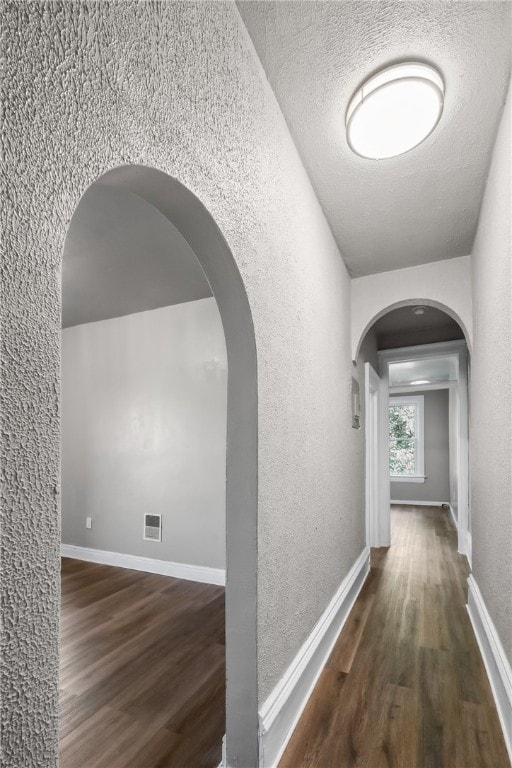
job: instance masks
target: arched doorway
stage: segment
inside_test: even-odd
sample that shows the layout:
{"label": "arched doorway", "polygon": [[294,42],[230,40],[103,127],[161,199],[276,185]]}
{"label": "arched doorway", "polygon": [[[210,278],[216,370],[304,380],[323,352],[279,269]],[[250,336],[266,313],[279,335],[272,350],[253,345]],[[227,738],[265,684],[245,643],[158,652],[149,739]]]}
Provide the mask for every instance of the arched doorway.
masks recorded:
{"label": "arched doorway", "polygon": [[[389,508],[394,496],[425,503],[427,498],[450,508],[457,526],[458,550],[471,560],[471,531],[469,489],[468,370],[469,366],[469,334],[455,311],[432,299],[408,299],[381,309],[365,324],[365,332],[356,345],[357,354],[364,352],[366,363],[365,399],[367,404],[366,435],[366,463],[367,485],[366,520],[369,542],[375,546],[389,546],[391,538]],[[411,476],[395,477],[390,490],[389,415],[394,408],[405,407],[415,414],[419,432],[423,419],[424,399],[441,398],[441,390],[445,391],[446,456],[443,462],[446,472],[440,473],[435,482],[424,469],[423,434],[418,443],[418,467],[407,471]],[[428,496],[433,487],[439,496]],[[409,495],[400,494],[401,489],[409,491]],[[390,394],[393,399],[393,408],[390,408]],[[434,464],[433,453],[430,466]]]}
{"label": "arched doorway", "polygon": [[199,262],[218,306],[224,331],[228,365],[227,400],[226,481],[226,726],[228,759],[231,754],[233,764],[248,764],[254,761],[257,751],[256,628],[256,526],[257,504],[257,397],[256,352],[251,312],[241,277],[227,243],[212,217],[197,197],[179,181],[153,168],[132,165],[118,167],[105,173],[95,182],[106,188],[114,188],[143,200],[169,221]]}
{"label": "arched doorway", "polygon": [[374,325],[382,318],[397,310],[408,308],[413,309],[418,306],[425,307],[430,307],[441,312],[453,321],[458,327],[470,350],[472,346],[471,315],[466,313],[465,315],[452,309],[448,304],[430,297],[416,298],[404,298],[390,304],[384,296],[374,298],[373,302],[368,302],[368,306],[361,308],[354,319],[352,336],[353,352],[353,359],[357,360],[364,340]]}

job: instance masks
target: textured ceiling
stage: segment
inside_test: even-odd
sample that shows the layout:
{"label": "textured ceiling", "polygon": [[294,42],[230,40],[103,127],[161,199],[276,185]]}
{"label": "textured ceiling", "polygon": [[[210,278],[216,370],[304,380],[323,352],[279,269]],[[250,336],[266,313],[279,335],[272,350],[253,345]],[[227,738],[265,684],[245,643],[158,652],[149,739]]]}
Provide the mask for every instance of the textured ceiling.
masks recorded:
{"label": "textured ceiling", "polygon": [[92,185],[83,196],[71,222],[64,249],[62,281],[62,326],[66,327],[116,317],[207,297],[212,295],[210,287],[195,255],[178,231],[162,213],[139,196],[113,186],[106,186],[99,182]]}
{"label": "textured ceiling", "polygon": [[[510,73],[511,5],[507,2],[388,2],[279,2],[270,1],[236,3],[284,114],[352,277],[464,255],[471,252],[491,151]],[[439,125],[425,142],[402,156],[380,161],[363,159],[350,151],[344,133],[344,116],[350,96],[367,76],[385,65],[406,59],[418,59],[435,65],[444,75],[446,89],[445,108]]]}

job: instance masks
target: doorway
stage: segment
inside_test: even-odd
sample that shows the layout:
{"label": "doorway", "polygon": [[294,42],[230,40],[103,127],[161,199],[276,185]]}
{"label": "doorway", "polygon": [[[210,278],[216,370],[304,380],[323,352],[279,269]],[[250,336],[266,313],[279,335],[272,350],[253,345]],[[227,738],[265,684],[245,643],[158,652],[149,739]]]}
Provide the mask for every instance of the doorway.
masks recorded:
{"label": "doorway", "polygon": [[[225,633],[227,678],[225,721],[227,754],[232,750],[242,755],[252,755],[257,749],[254,730],[251,725],[256,716],[256,619],[255,615],[256,499],[256,431],[257,427],[255,342],[250,311],[242,282],[232,255],[216,224],[199,200],[178,181],[157,170],[140,166],[122,166],[106,173],[95,182],[107,198],[111,194],[145,209],[146,216],[165,220],[167,229],[172,228],[176,236],[171,250],[184,258],[190,256],[199,263],[198,270],[189,282],[197,288],[199,271],[208,292],[206,296],[195,297],[183,304],[189,314],[194,301],[215,302],[220,314],[217,326],[225,341],[225,356],[215,353],[202,363],[191,354],[185,362],[217,384],[227,377],[227,421],[224,425],[225,466],[222,475],[225,532],[216,538],[226,545],[224,569],[217,567],[218,563],[193,563],[201,571],[227,571],[230,577],[226,579],[226,629]],[[140,538],[147,533],[163,535],[164,528],[159,525],[163,513],[149,514],[140,526]],[[136,408],[127,416],[132,436],[145,431]],[[109,366],[116,355],[124,354],[123,343],[112,346],[104,361]],[[216,735],[216,750],[210,754],[212,765],[220,761],[222,733]],[[122,300],[126,301],[130,287],[122,271],[118,278],[123,284]],[[154,301],[165,281],[160,279],[150,292],[150,301]],[[72,221],[65,248],[75,246]],[[162,338],[159,349],[164,357],[170,349]],[[202,461],[203,472],[208,473],[214,462]],[[191,331],[195,321],[182,327],[184,337]],[[211,535],[205,551],[209,557],[214,541]],[[146,349],[141,348],[141,367],[144,367]],[[158,304],[149,307],[150,311],[162,312]],[[142,316],[146,313],[139,308],[132,317]],[[90,187],[76,209],[79,213]],[[95,317],[92,325],[103,321],[101,317]],[[192,524],[199,538],[200,526]],[[103,261],[104,278],[109,266]],[[183,431],[185,443],[192,438]],[[134,555],[143,560],[147,552]],[[167,471],[172,474],[173,467],[167,464]],[[107,468],[98,462],[99,471]],[[98,302],[94,301],[92,309],[96,311]]]}
{"label": "doorway", "polygon": [[[371,546],[388,546],[390,542],[390,503],[396,495],[408,503],[426,504],[426,489],[435,488],[429,503],[449,509],[457,530],[458,550],[471,561],[471,529],[469,505],[469,468],[468,395],[469,356],[463,333],[458,324],[439,309],[420,307],[420,311],[409,324],[410,306],[394,310],[379,319],[370,330],[374,353],[366,363],[366,394],[369,411],[366,427],[367,502],[366,515],[368,540]],[[423,399],[431,401],[438,391],[437,401],[443,398],[441,390],[445,391],[446,429],[445,485],[431,477],[427,484],[427,471],[423,467],[423,437],[418,445],[418,467],[412,466],[398,473],[404,477],[394,477],[393,488],[407,489],[409,495],[390,493],[389,420],[391,395],[395,410],[400,404],[412,417],[423,408]],[[434,441],[433,455],[439,465],[441,448],[439,441]],[[401,347],[402,340],[415,341],[415,332],[420,344]],[[409,438],[415,433],[411,421]],[[371,349],[372,345],[365,342],[364,349]],[[429,468],[436,462],[430,457]],[[432,431],[430,420],[427,427]]]}

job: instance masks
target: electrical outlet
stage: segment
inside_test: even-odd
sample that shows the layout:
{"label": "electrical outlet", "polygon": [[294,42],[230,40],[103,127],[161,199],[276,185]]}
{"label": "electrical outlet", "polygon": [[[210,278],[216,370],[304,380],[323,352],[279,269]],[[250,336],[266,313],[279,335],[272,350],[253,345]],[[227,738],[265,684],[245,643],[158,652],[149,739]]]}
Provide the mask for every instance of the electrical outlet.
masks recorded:
{"label": "electrical outlet", "polygon": [[86,517],[86,527],[87,529],[91,529],[92,527],[92,518],[90,517]]}

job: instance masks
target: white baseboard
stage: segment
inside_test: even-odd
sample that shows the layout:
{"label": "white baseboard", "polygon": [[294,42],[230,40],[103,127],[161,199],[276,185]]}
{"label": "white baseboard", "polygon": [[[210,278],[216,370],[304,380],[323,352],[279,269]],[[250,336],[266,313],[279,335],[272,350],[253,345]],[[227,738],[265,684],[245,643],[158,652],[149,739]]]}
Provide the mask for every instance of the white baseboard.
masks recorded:
{"label": "white baseboard", "polygon": [[488,676],[502,728],[507,749],[512,763],[512,671],[500,640],[474,577],[470,575],[468,579],[468,603],[467,608]]}
{"label": "white baseboard", "polygon": [[458,521],[454,513],[453,507],[450,503],[449,505],[449,508],[452,520],[454,524],[456,530],[458,530]]}
{"label": "white baseboard", "polygon": [[466,555],[470,566],[472,569],[472,533],[468,531],[466,533]]}
{"label": "white baseboard", "polygon": [[225,733],[222,739],[222,755],[221,762],[218,767],[219,768],[227,768],[226,746],[226,735]]}
{"label": "white baseboard", "polygon": [[469,531],[464,531],[458,528],[457,527],[458,535],[458,552],[466,557],[468,561],[470,568],[472,567],[472,537]]}
{"label": "white baseboard", "polygon": [[279,761],[330,654],[344,624],[351,610],[369,571],[369,548],[365,548],[353,566],[293,661],[263,706],[259,714],[259,760],[260,768],[275,768]]}
{"label": "white baseboard", "polygon": [[204,583],[225,586],[225,570],[203,566],[185,564],[126,554],[66,544],[61,544],[60,550],[61,556],[76,559],[151,573]]}
{"label": "white baseboard", "polygon": [[390,504],[395,505],[420,506],[449,506],[449,502],[437,501],[431,501],[397,500],[390,500]]}

